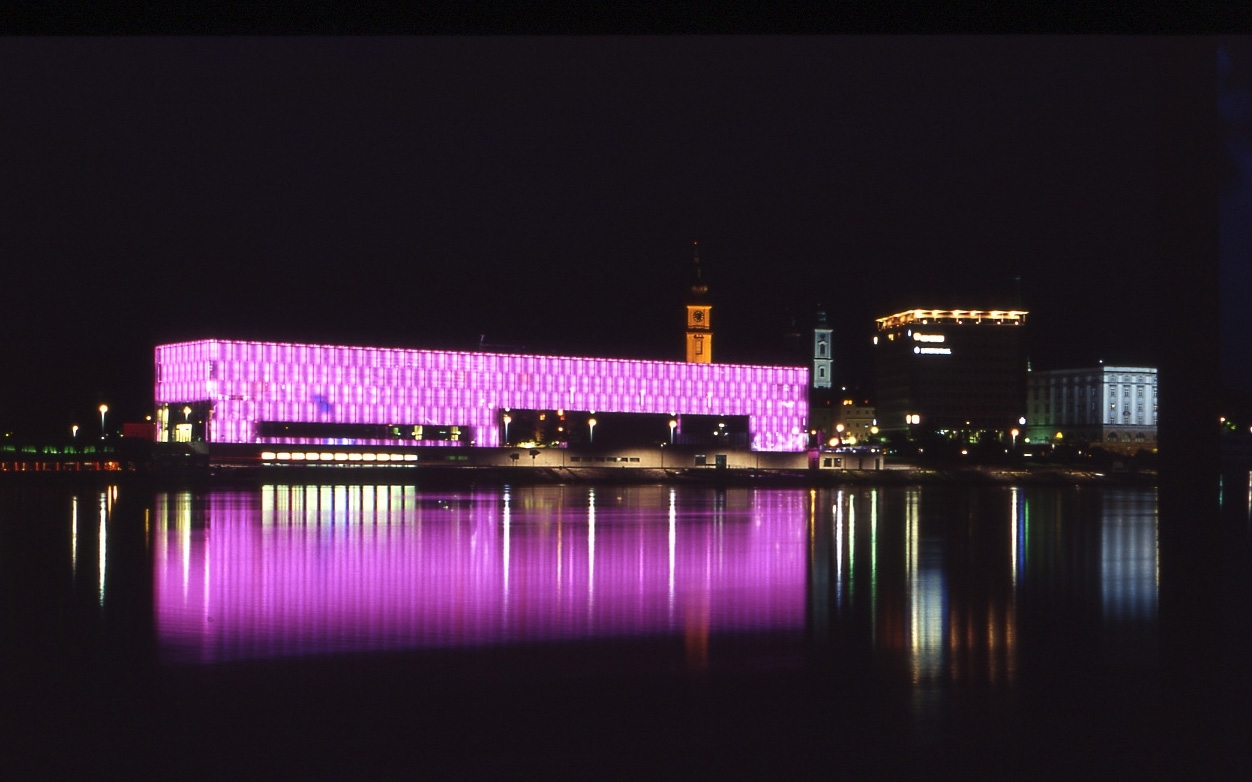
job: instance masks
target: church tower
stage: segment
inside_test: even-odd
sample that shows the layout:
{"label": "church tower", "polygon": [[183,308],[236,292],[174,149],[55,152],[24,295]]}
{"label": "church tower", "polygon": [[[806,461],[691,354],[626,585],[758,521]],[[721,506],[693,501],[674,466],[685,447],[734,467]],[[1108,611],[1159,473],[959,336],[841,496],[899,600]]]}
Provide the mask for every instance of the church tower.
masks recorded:
{"label": "church tower", "polygon": [[686,306],[687,313],[686,330],[686,363],[711,363],[712,358],[711,304],[708,298],[708,289],[701,279],[701,271],[698,253],[698,243],[696,241],[694,253],[694,281],[690,288]]}
{"label": "church tower", "polygon": [[832,330],[827,323],[824,308],[817,311],[816,324],[813,330],[813,347],[811,383],[813,389],[832,389],[833,358],[832,353]]}

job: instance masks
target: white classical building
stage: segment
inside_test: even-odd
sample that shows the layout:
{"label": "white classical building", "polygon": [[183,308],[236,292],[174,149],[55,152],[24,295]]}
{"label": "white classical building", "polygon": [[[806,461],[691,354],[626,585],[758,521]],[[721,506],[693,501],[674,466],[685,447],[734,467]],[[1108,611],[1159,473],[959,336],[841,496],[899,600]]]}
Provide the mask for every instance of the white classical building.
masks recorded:
{"label": "white classical building", "polygon": [[1058,438],[1080,442],[1120,451],[1155,450],[1157,445],[1157,368],[1150,367],[1112,366],[1100,365],[1092,368],[1029,372],[1027,376],[1027,420],[1025,434],[1028,442],[1054,441]]}

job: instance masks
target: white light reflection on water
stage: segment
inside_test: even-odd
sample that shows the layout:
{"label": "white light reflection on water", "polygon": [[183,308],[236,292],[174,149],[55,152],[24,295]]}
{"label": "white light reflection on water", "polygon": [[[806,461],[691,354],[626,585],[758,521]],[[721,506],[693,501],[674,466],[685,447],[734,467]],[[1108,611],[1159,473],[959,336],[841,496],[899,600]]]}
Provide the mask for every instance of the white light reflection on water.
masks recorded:
{"label": "white light reflection on water", "polygon": [[668,527],[668,592],[667,597],[668,623],[672,627],[674,615],[675,580],[676,526],[677,520],[676,497],[676,490],[671,488],[669,492]]}
{"label": "white light reflection on water", "polygon": [[1104,496],[1102,505],[1100,576],[1102,603],[1106,620],[1125,621],[1155,617],[1157,612],[1159,563],[1157,525],[1157,508],[1155,497],[1121,492],[1110,492]]}
{"label": "white light reflection on water", "polygon": [[107,524],[109,504],[109,495],[107,491],[100,494],[99,500],[98,549],[98,597],[100,606],[104,606],[105,596],[107,545]]}
{"label": "white light reflection on water", "polygon": [[[502,503],[502,548],[503,606],[503,614],[507,622],[509,603],[510,544],[511,526],[511,490],[509,486],[505,486],[503,490]],[[561,559],[558,552],[558,564]]]}
{"label": "white light reflection on water", "polygon": [[588,534],[587,545],[588,549],[587,606],[588,625],[590,630],[594,609],[594,588],[595,580],[594,576],[595,556],[595,515],[596,511],[595,504],[595,489],[590,489],[588,500]]}
{"label": "white light reflection on water", "polygon": [[843,492],[838,490],[833,507],[833,522],[835,534],[836,583],[836,605],[842,606],[843,584],[843,539],[842,535],[843,525]]}
{"label": "white light reflection on water", "polygon": [[871,638],[873,643],[877,645],[878,631],[878,540],[878,526],[879,498],[877,489],[871,489],[870,495],[871,530],[870,537],[870,568]]}
{"label": "white light reflection on water", "polygon": [[190,492],[181,492],[176,496],[175,517],[175,525],[181,544],[182,566],[182,593],[185,601],[189,590],[191,546],[191,509],[192,501]]}
{"label": "white light reflection on water", "polygon": [[1009,682],[1014,681],[1017,673],[1017,626],[1019,587],[1027,562],[1028,526],[1028,507],[1018,486],[1010,489],[1010,517],[1009,522],[1011,542],[1010,550],[1011,586],[1005,613],[1002,619],[1002,638],[1001,649],[996,649],[996,623],[993,609],[988,611],[988,631],[989,657],[992,669],[990,678],[994,681],[999,673],[1000,653],[1003,654],[1003,671]]}
{"label": "white light reflection on water", "polygon": [[854,598],[855,588],[855,541],[856,513],[855,496],[850,494],[847,498],[848,542],[848,595],[850,603]]}
{"label": "white light reflection on water", "polygon": [[[834,586],[836,607],[844,607],[846,594],[846,604],[851,605],[855,596],[856,582],[855,562],[856,548],[856,511],[858,496],[854,493],[846,493],[842,490],[837,490],[831,507],[834,538],[835,576]],[[871,494],[871,521],[876,520],[876,495]],[[845,550],[847,563],[846,576],[844,568]],[[871,598],[875,586],[871,583]]]}
{"label": "white light reflection on water", "polygon": [[72,578],[76,583],[77,573],[77,548],[78,526],[78,497],[74,495],[71,499],[71,554]]}
{"label": "white light reflection on water", "polygon": [[1014,593],[1016,593],[1019,578],[1018,567],[1019,525],[1018,517],[1019,511],[1019,489],[1013,486],[1010,490],[1010,538],[1011,542],[1010,551],[1011,570],[1012,574],[1011,580]]}
{"label": "white light reflection on water", "polygon": [[870,629],[871,637],[878,643],[878,489],[870,489],[869,496],[869,583]]}
{"label": "white light reflection on water", "polygon": [[923,547],[920,509],[921,489],[911,488],[906,491],[906,561],[910,610],[909,637],[913,683],[918,684],[933,681],[942,673],[945,632],[944,626],[947,600],[941,557],[933,549],[935,544],[929,541]]}

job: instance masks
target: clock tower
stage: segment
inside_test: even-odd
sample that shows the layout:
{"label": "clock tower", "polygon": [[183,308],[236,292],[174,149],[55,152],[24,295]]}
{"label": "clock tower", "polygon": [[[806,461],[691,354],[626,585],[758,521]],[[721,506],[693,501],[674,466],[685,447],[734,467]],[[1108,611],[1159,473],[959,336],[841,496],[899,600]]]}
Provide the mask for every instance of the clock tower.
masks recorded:
{"label": "clock tower", "polygon": [[708,289],[701,279],[701,271],[698,253],[698,243],[696,241],[694,253],[694,281],[690,288],[686,306],[687,315],[686,326],[686,363],[711,363],[712,349],[711,304],[708,298]]}

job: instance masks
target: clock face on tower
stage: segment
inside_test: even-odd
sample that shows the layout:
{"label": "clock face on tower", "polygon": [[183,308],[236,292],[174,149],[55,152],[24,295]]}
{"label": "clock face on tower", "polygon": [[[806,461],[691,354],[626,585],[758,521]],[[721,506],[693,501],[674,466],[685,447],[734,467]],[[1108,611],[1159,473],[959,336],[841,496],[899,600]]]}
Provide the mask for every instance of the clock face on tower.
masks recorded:
{"label": "clock face on tower", "polygon": [[687,356],[687,362],[711,363],[711,349],[712,332],[709,325],[710,317],[710,308],[706,305],[688,305],[686,334]]}

